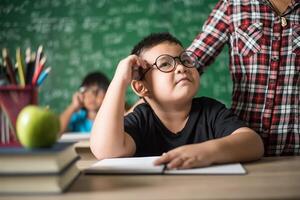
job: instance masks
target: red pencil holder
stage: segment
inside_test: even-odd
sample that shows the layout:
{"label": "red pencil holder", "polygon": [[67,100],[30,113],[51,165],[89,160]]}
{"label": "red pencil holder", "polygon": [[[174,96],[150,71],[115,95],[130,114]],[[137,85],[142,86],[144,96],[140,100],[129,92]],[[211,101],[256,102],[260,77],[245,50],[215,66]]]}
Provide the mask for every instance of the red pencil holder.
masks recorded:
{"label": "red pencil holder", "polygon": [[20,143],[18,141],[16,131],[16,122],[19,112],[26,106],[30,104],[38,104],[38,93],[36,87],[28,86],[24,87],[16,86],[1,86],[0,89],[0,146],[20,146]]}

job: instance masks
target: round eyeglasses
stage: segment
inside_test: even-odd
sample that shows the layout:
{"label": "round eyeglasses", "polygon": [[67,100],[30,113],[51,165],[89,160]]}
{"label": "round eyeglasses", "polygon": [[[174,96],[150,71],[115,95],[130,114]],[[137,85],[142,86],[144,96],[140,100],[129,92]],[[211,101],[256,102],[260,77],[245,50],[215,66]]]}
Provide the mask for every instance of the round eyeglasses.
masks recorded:
{"label": "round eyeglasses", "polygon": [[197,61],[197,56],[191,51],[183,51],[179,56],[175,57],[172,56],[167,54],[160,55],[160,56],[156,58],[155,63],[151,65],[154,66],[155,66],[161,71],[167,73],[175,70],[176,66],[176,59],[178,59],[182,65],[188,68],[198,68],[199,66],[198,59]]}
{"label": "round eyeglasses", "polygon": [[191,51],[186,51],[183,51],[179,56],[175,57],[172,56],[167,54],[163,54],[156,58],[155,62],[146,70],[142,73],[139,79],[139,80],[143,79],[145,75],[148,71],[152,69],[153,65],[154,66],[159,70],[162,72],[167,73],[174,71],[176,67],[176,59],[178,59],[182,65],[188,68],[194,68],[199,69],[199,64],[197,56]]}

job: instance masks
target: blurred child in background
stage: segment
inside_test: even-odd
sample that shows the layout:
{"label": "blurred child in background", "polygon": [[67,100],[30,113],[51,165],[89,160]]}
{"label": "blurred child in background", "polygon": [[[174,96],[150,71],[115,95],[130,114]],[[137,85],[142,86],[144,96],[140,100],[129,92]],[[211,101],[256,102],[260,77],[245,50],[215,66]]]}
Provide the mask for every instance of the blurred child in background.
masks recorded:
{"label": "blurred child in background", "polygon": [[91,131],[92,125],[98,111],[101,105],[107,89],[109,84],[109,80],[103,73],[99,72],[92,72],[87,75],[82,82],[79,90],[74,93],[71,104],[68,106],[60,116],[61,128],[61,133],[68,131],[71,132],[84,132],[86,133]]}

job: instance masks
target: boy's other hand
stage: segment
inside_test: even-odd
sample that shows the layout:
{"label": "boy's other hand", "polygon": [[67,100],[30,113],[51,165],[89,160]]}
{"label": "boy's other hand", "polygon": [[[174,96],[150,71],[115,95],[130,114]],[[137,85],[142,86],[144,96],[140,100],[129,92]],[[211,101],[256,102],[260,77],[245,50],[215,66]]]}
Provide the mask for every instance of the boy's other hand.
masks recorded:
{"label": "boy's other hand", "polygon": [[73,95],[72,102],[72,106],[75,111],[77,111],[83,107],[83,94],[81,92],[77,92]]}
{"label": "boy's other hand", "polygon": [[208,166],[212,164],[215,150],[214,149],[209,143],[205,142],[204,143],[187,145],[182,146],[174,149],[166,153],[165,153],[158,159],[154,162],[155,165],[159,165],[166,164],[168,169],[186,169],[191,168]]}

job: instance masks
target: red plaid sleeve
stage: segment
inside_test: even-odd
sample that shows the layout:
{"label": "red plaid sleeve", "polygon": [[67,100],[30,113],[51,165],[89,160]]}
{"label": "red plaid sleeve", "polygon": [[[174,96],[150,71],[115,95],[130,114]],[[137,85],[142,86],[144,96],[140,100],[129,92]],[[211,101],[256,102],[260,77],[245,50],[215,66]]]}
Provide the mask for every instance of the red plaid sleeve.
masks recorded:
{"label": "red plaid sleeve", "polygon": [[199,58],[200,66],[204,67],[212,63],[220,52],[225,44],[228,40],[228,29],[229,27],[227,13],[227,1],[219,1],[209,16],[209,17],[205,24],[204,24],[202,33],[198,35],[192,44],[188,49],[189,50],[194,51]]}

